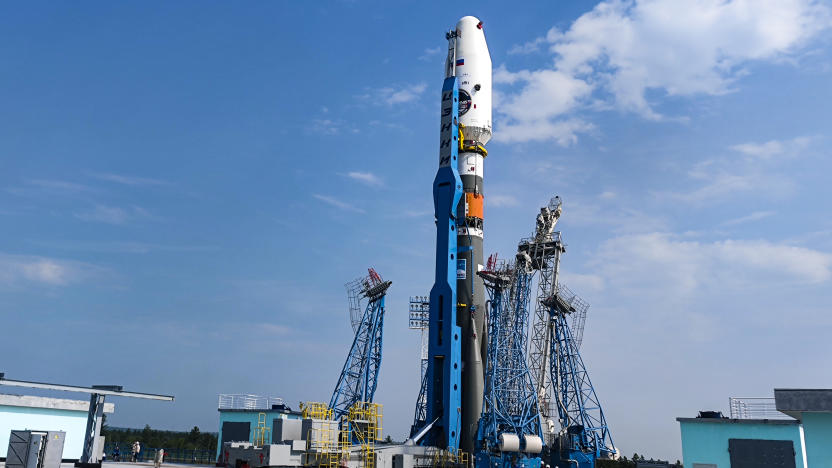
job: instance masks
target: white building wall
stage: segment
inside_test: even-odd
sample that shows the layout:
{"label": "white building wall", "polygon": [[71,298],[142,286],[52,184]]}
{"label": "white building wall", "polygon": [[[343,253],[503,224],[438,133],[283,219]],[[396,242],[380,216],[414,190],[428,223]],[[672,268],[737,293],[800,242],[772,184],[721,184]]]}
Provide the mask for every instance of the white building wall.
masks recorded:
{"label": "white building wall", "polygon": [[[6,458],[10,434],[11,430],[23,430],[64,431],[66,436],[63,454],[63,459],[80,459],[83,447],[84,435],[86,428],[89,401],[73,400],[39,397],[0,394],[0,458]],[[113,403],[105,403],[105,413],[112,413],[114,409]]]}

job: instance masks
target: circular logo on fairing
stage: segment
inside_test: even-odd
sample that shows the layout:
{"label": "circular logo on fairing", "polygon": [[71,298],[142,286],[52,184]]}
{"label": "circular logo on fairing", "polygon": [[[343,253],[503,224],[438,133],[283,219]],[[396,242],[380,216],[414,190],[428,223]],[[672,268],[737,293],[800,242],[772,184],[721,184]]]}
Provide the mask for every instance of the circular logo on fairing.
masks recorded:
{"label": "circular logo on fairing", "polygon": [[460,89],[459,92],[459,116],[463,115],[470,109],[472,100],[468,92],[464,90]]}

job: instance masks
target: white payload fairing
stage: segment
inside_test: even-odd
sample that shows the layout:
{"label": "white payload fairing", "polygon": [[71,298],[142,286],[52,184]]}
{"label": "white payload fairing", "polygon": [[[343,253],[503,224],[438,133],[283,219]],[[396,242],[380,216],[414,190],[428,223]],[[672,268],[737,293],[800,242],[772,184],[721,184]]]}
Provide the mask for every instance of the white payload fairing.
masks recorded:
{"label": "white payload fairing", "polygon": [[458,168],[464,191],[457,210],[457,320],[462,332],[461,349],[462,356],[460,449],[471,453],[479,419],[481,414],[484,383],[484,370],[488,340],[485,319],[485,292],[482,280],[477,274],[483,267],[484,191],[483,187],[484,161],[487,154],[485,147],[492,135],[492,65],[481,21],[471,15],[459,19],[455,29],[448,32],[449,50],[446,65],[446,77],[456,76],[459,88],[459,103],[460,141]]}
{"label": "white payload fairing", "polygon": [[[450,36],[454,35],[446,65],[446,77],[457,76],[459,83],[459,108],[460,120],[465,127],[465,138],[485,145],[490,140],[492,132],[492,64],[483,29],[483,23],[475,17],[467,16],[460,19]],[[481,170],[478,175],[483,176]]]}

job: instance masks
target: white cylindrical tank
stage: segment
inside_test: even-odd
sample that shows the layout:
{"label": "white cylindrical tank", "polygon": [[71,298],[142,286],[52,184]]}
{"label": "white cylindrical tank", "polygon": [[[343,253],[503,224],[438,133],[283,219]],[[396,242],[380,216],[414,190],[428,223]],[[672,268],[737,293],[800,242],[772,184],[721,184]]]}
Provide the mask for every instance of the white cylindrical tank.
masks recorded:
{"label": "white cylindrical tank", "polygon": [[527,453],[534,454],[540,453],[542,451],[543,443],[540,437],[536,435],[527,435],[524,435],[525,449],[524,451]]}
{"label": "white cylindrical tank", "polygon": [[502,452],[515,452],[519,451],[520,445],[520,438],[515,434],[508,433],[500,434],[500,447],[499,447]]}
{"label": "white cylindrical tank", "polygon": [[484,145],[490,140],[492,133],[492,64],[483,30],[483,23],[475,17],[467,16],[460,19],[456,26],[456,37],[454,57],[449,54],[448,61],[454,60],[446,65],[446,70],[451,71],[459,78],[459,105],[460,121],[465,127],[464,132],[466,140],[472,140]]}

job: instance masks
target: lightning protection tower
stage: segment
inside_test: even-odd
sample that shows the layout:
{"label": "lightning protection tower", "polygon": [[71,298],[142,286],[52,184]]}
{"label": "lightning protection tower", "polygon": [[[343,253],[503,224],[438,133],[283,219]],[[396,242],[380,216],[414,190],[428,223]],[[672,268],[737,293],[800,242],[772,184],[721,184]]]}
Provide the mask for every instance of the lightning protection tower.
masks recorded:
{"label": "lightning protection tower", "polygon": [[[350,306],[351,320],[355,334],[350,350],[329,403],[336,419],[341,419],[356,402],[372,402],[377,384],[378,375],[382,358],[382,343],[386,293],[392,282],[383,280],[371,267],[366,277],[359,278],[346,284]],[[359,318],[357,313],[366,300],[366,306]]]}

